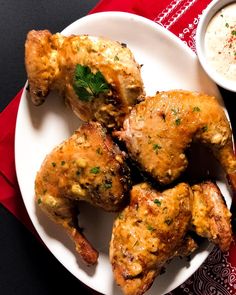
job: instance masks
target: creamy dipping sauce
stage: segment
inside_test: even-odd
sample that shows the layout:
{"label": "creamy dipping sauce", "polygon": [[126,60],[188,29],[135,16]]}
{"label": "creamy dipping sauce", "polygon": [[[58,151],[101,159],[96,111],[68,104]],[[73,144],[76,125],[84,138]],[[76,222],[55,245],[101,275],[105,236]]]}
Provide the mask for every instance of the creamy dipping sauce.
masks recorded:
{"label": "creamy dipping sauce", "polygon": [[206,30],[205,39],[205,49],[206,57],[209,62],[216,72],[226,79],[236,82],[236,4],[235,2],[226,6],[217,13],[215,15],[211,20]]}

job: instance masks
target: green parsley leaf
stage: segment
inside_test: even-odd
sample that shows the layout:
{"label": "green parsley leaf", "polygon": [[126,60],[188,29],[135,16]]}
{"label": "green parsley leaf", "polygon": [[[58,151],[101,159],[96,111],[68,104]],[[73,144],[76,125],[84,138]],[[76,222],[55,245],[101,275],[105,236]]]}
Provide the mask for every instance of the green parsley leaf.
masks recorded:
{"label": "green parsley leaf", "polygon": [[162,148],[161,147],[159,144],[153,144],[153,149],[157,154],[158,152],[158,150]]}
{"label": "green parsley leaf", "polygon": [[119,61],[119,57],[117,55],[114,57],[114,61]]}
{"label": "green parsley leaf", "polygon": [[155,229],[150,225],[148,225],[147,228],[149,231],[153,231]]}
{"label": "green parsley leaf", "polygon": [[179,118],[178,117],[175,121],[176,126],[179,126],[181,123],[181,119]]}
{"label": "green parsley leaf", "polygon": [[40,197],[37,201],[38,204],[41,204],[42,202],[42,201]]}
{"label": "green parsley leaf", "polygon": [[81,172],[82,171],[78,170],[76,172],[76,176],[80,176]]}
{"label": "green parsley leaf", "polygon": [[123,214],[121,213],[119,213],[117,217],[118,219],[122,220],[123,218]]}
{"label": "green parsley leaf", "polygon": [[232,30],[231,33],[232,35],[236,36],[236,30]]}
{"label": "green parsley leaf", "polygon": [[56,164],[57,163],[53,162],[51,163],[54,168],[56,165]]}
{"label": "green parsley leaf", "polygon": [[104,183],[104,188],[106,189],[110,189],[112,187],[112,183]]}
{"label": "green parsley leaf", "polygon": [[161,206],[161,201],[157,199],[153,199],[155,200],[153,201],[157,206]]}
{"label": "green parsley leaf", "polygon": [[102,149],[103,148],[99,147],[96,149],[96,153],[100,155],[104,154],[103,153]]}
{"label": "green parsley leaf", "polygon": [[100,171],[100,167],[98,166],[96,167],[94,167],[90,169],[90,173],[94,174],[98,174]]}
{"label": "green parsley leaf", "polygon": [[193,112],[200,112],[201,111],[199,107],[197,106],[196,105],[193,109]]}
{"label": "green parsley leaf", "polygon": [[83,66],[79,64],[76,65],[74,76],[74,82],[73,86],[74,90],[78,96],[79,99],[83,101],[88,101],[94,98],[98,97],[99,94],[102,93],[109,91],[109,85],[100,71],[96,72],[95,74],[91,72],[90,68],[87,66]]}
{"label": "green parsley leaf", "polygon": [[62,166],[65,165],[65,161],[61,161],[61,164]]}
{"label": "green parsley leaf", "polygon": [[179,113],[179,109],[171,109],[171,110],[175,116],[176,115]]}
{"label": "green parsley leaf", "polygon": [[208,131],[208,126],[206,125],[207,126],[203,126],[201,130],[203,131],[201,132],[205,132]]}

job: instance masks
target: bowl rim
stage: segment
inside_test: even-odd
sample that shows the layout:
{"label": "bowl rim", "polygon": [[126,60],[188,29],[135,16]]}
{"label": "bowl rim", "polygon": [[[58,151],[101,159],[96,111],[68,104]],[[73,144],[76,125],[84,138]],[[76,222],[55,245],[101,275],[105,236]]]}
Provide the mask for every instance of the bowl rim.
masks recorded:
{"label": "bowl rim", "polygon": [[205,55],[204,44],[204,38],[207,27],[210,21],[215,14],[222,8],[228,5],[228,4],[235,3],[235,0],[213,0],[203,12],[202,16],[200,18],[196,32],[195,40],[196,44],[196,51],[201,65],[210,78],[216,82],[216,84],[230,91],[235,92],[236,92],[236,83],[235,81],[231,81],[225,78],[220,74],[217,73],[209,64],[207,60]]}

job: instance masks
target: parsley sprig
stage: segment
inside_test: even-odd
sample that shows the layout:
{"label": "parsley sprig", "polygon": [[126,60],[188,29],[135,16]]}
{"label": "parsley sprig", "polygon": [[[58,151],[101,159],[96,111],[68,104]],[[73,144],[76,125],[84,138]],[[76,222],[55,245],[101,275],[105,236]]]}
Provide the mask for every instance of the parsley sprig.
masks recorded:
{"label": "parsley sprig", "polygon": [[74,76],[74,82],[73,87],[80,100],[85,101],[89,101],[94,98],[98,97],[99,94],[102,93],[109,91],[109,85],[100,71],[96,72],[95,74],[91,72],[91,69],[87,66],[83,66],[79,64],[77,64],[75,69]]}

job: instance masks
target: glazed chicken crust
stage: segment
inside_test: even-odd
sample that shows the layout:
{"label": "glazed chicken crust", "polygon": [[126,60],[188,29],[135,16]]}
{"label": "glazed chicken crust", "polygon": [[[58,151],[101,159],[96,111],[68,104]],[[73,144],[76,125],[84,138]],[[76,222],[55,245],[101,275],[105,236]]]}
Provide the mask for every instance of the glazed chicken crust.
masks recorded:
{"label": "glazed chicken crust", "polygon": [[124,204],[130,185],[129,173],[129,169],[125,163],[125,156],[107,134],[100,124],[95,123],[86,123],[79,128],[72,136],[54,149],[45,159],[36,177],[35,184],[35,189],[36,201],[43,210],[57,223],[63,226],[74,241],[78,252],[88,264],[92,264],[96,263],[98,254],[97,253],[82,234],[78,226],[76,209],[79,201],[85,201],[94,206],[99,207],[107,211],[117,211],[121,209]]}
{"label": "glazed chicken crust", "polygon": [[133,107],[131,112],[124,123],[123,130],[113,133],[125,142],[130,155],[137,163],[144,170],[153,176],[155,180],[164,185],[171,183],[181,175],[188,165],[188,161],[185,152],[192,142],[196,141],[206,145],[212,150],[215,156],[220,162],[226,173],[233,190],[236,190],[236,158],[233,149],[232,136],[232,132],[227,118],[222,107],[219,103],[216,98],[202,93],[180,90],[162,91],[151,97],[147,97],[144,101]]}
{"label": "glazed chicken crust", "polygon": [[226,205],[223,197],[220,190],[216,185],[208,181],[203,183],[192,186],[193,195],[193,199],[192,222],[193,230],[200,236],[207,238],[214,243],[218,245],[220,249],[224,252],[228,251],[231,244],[233,242],[231,224],[231,214]]}
{"label": "glazed chicken crust", "polygon": [[156,276],[160,274],[165,264],[174,257],[179,256],[188,256],[197,248],[197,244],[189,234],[190,230],[194,230],[199,235],[207,238],[220,247],[221,251],[227,251],[231,245],[232,239],[232,231],[230,221],[231,215],[224,202],[223,197],[218,187],[213,182],[205,182],[191,187],[185,183],[181,183],[172,188],[159,192],[146,183],[136,185],[132,187],[130,204],[121,212],[115,221],[112,232],[112,237],[110,245],[110,257],[115,279],[125,295],[140,295],[146,292],[151,286]]}
{"label": "glazed chicken crust", "polygon": [[110,258],[112,265],[115,279],[118,285],[120,285],[125,295],[140,295],[149,289],[154,279],[161,271],[165,263],[170,259],[178,254],[178,250],[183,247],[183,241],[188,229],[191,219],[192,201],[192,192],[190,188],[187,184],[182,183],[173,188],[160,193],[150,187],[146,182],[133,187],[131,191],[131,200],[129,206],[124,209],[115,221],[112,233],[112,237],[110,245]]}
{"label": "glazed chicken crust", "polygon": [[[140,67],[135,60],[133,54],[124,44],[101,37],[83,35],[66,37],[59,33],[53,35],[47,30],[37,31],[33,30],[28,33],[25,45],[25,62],[29,85],[29,89],[32,100],[35,105],[39,105],[43,103],[46,97],[51,90],[55,89],[61,93],[76,114],[84,121],[96,120],[108,127],[118,127],[122,125],[124,118],[129,112],[131,107],[144,95],[143,84],[140,72]],[[110,91],[99,94],[99,96],[89,100],[83,100],[75,91],[74,86],[75,70],[77,65],[85,66],[89,68],[93,74],[100,72],[104,77],[110,87]]]}

